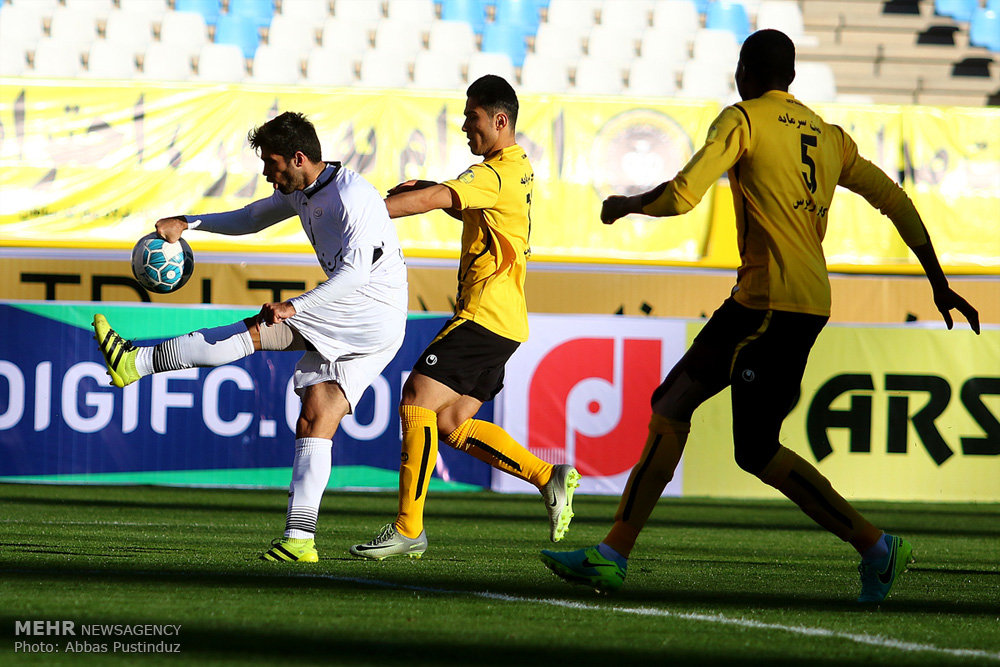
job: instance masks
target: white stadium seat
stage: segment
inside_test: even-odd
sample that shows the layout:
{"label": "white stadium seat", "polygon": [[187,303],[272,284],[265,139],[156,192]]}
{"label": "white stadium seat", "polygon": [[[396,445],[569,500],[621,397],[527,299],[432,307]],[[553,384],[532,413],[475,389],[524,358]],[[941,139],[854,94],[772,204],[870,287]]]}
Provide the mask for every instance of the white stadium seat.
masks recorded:
{"label": "white stadium seat", "polygon": [[372,49],[362,55],[360,68],[359,85],[366,87],[395,88],[405,87],[409,84],[408,65],[395,52],[386,52]]}
{"label": "white stadium seat", "polygon": [[673,69],[664,67],[663,61],[641,58],[633,62],[629,70],[628,85],[629,94],[640,96],[665,97],[676,95],[677,90],[676,78]]}
{"label": "white stadium seat", "polygon": [[504,53],[476,53],[469,59],[467,71],[467,78],[470,83],[487,74],[493,74],[503,78],[512,84],[516,83],[514,67],[508,55]]}
{"label": "white stadium seat", "polygon": [[404,59],[411,60],[423,47],[423,32],[404,20],[385,19],[376,26],[374,34],[374,48],[379,51],[395,53]]}
{"label": "white stadium seat", "polygon": [[417,88],[445,90],[456,90],[464,87],[464,81],[461,75],[461,68],[458,62],[449,55],[430,51],[425,51],[417,54],[414,64],[412,87]]}
{"label": "white stadium seat", "polygon": [[29,48],[15,39],[8,38],[6,39],[0,39],[0,77],[15,77],[23,75],[28,67],[27,53]]}
{"label": "white stadium seat", "polygon": [[471,26],[463,21],[435,21],[430,28],[428,38],[428,50],[438,53],[450,54],[457,59],[465,60],[476,52],[475,36]]}
{"label": "white stadium seat", "polygon": [[150,18],[151,21],[158,21],[162,19],[169,10],[166,0],[118,0],[118,6],[120,10],[126,12],[143,14]]}
{"label": "white stadium seat", "polygon": [[322,28],[321,35],[321,45],[323,49],[333,50],[352,55],[353,59],[360,59],[362,53],[371,47],[371,43],[369,39],[367,30],[358,29],[358,27],[340,19],[331,17],[327,19]]}
{"label": "white stadium seat", "polygon": [[526,57],[521,69],[520,84],[520,89],[525,92],[546,93],[560,93],[569,90],[568,61],[530,53]]}
{"label": "white stadium seat", "polygon": [[280,7],[281,11],[280,16],[292,17],[309,23],[317,28],[321,27],[329,15],[329,9],[330,5],[329,0],[282,0]]}
{"label": "white stadium seat", "polygon": [[539,56],[557,60],[576,59],[582,56],[585,32],[578,33],[568,29],[563,29],[560,25],[549,23],[540,25],[534,41],[533,53]]}
{"label": "white stadium seat", "polygon": [[105,26],[105,40],[124,47],[131,53],[141,53],[153,39],[152,20],[146,14],[122,10],[114,10],[108,15]]}
{"label": "white stadium seat", "polygon": [[577,63],[574,82],[573,91],[582,94],[615,95],[622,93],[624,86],[621,66],[598,55],[596,56],[586,56]]}
{"label": "white stadium seat", "polygon": [[338,20],[345,21],[359,28],[372,29],[383,19],[381,0],[335,0],[333,8],[333,14]]}
{"label": "white stadium seat", "polygon": [[690,60],[684,66],[682,76],[682,86],[678,96],[690,98],[713,99],[723,100],[732,94],[732,74],[726,72],[715,63],[696,60]]}
{"label": "white stadium seat", "polygon": [[393,20],[403,20],[417,29],[427,30],[436,19],[434,4],[433,0],[388,0],[386,5],[388,19]]}
{"label": "white stadium seat", "polygon": [[796,76],[788,91],[802,101],[807,103],[818,102],[830,102],[838,100],[834,73],[831,67],[825,63],[800,61],[795,64]]}
{"label": "white stadium seat", "polygon": [[267,45],[292,51],[304,55],[314,48],[318,48],[317,31],[323,26],[322,22],[316,26],[291,15],[280,14],[274,16],[267,30]]}
{"label": "white stadium seat", "polygon": [[40,40],[36,46],[34,52],[33,69],[24,74],[38,77],[67,78],[75,78],[83,69],[82,64],[81,53],[74,48],[69,48],[63,43],[51,37]]}
{"label": "white stadium seat", "polygon": [[281,45],[266,44],[259,46],[254,56],[250,81],[255,83],[278,84],[296,84],[302,77],[301,61],[302,55],[298,50],[285,48]]}
{"label": "white stadium seat", "polygon": [[43,20],[41,15],[22,5],[12,5],[2,4],[0,8],[0,43],[7,42],[15,42],[24,47],[34,47],[43,36]]}
{"label": "white stadium seat", "polygon": [[615,28],[608,28],[601,24],[593,29],[587,39],[587,55],[593,58],[600,58],[620,66],[626,66],[637,57],[637,42],[633,33],[619,33]]}
{"label": "white stadium seat", "polygon": [[306,72],[305,83],[318,86],[346,86],[355,84],[353,60],[347,57],[340,50],[329,50],[324,48],[311,51],[308,55],[306,63]]}
{"label": "white stadium seat", "polygon": [[188,54],[179,53],[173,44],[164,42],[153,42],[147,46],[143,58],[143,64],[141,78],[151,80],[180,81],[186,81],[192,78],[191,58]]}
{"label": "white stadium seat", "polygon": [[245,59],[241,47],[231,44],[221,44],[209,43],[202,47],[198,55],[198,65],[197,80],[204,81],[235,82],[243,82],[247,76]]}
{"label": "white stadium seat", "polygon": [[659,32],[654,28],[643,34],[640,44],[640,56],[643,60],[659,62],[661,66],[679,72],[690,56],[688,44],[680,39],[674,39]]}
{"label": "white stadium seat", "polygon": [[136,75],[137,71],[135,52],[132,45],[125,43],[120,43],[110,40],[98,40],[91,46],[87,62],[87,70],[82,75],[88,78],[117,79],[131,79]]}
{"label": "white stadium seat", "polygon": [[693,59],[706,63],[714,63],[723,68],[727,68],[734,73],[739,57],[739,46],[733,33],[727,30],[717,29],[701,29],[695,35],[693,47]]}
{"label": "white stadium seat", "polygon": [[65,7],[60,7],[54,12],[51,19],[49,35],[51,39],[63,44],[64,48],[86,51],[93,42],[98,38],[96,18],[91,14],[82,10]]}
{"label": "white stadium seat", "polygon": [[202,15],[194,12],[181,12],[173,11],[164,15],[160,30],[160,41],[169,45],[174,49],[178,56],[192,56],[198,53],[204,45],[208,43],[208,35],[206,23]]}
{"label": "white stadium seat", "polygon": [[[693,35],[701,25],[697,7],[693,0],[661,0],[653,7],[652,20],[653,28],[661,32],[676,35]],[[688,41],[692,41],[689,36]]]}
{"label": "white stadium seat", "polygon": [[650,25],[650,16],[654,3],[649,0],[613,0],[603,3],[600,12],[600,25],[611,31],[615,31],[624,34],[638,35]]}

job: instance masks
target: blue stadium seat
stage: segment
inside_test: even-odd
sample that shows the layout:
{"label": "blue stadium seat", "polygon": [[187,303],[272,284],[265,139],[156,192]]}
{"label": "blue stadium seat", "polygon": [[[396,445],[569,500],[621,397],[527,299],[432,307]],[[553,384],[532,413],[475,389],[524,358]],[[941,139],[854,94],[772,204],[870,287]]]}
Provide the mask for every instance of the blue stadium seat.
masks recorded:
{"label": "blue stadium seat", "polygon": [[509,56],[514,67],[520,67],[524,60],[527,48],[526,43],[526,29],[522,26],[513,25],[504,23],[491,23],[486,25],[482,36],[481,51],[489,53],[505,53]]}
{"label": "blue stadium seat", "polygon": [[463,21],[469,23],[477,34],[482,34],[485,28],[487,15],[486,10],[487,2],[483,0],[441,0],[441,20]]}
{"label": "blue stadium seat", "polygon": [[495,7],[494,23],[503,23],[522,26],[530,34],[535,34],[541,19],[541,5],[538,0],[497,0]]}
{"label": "blue stadium seat", "polygon": [[231,44],[239,46],[246,58],[253,58],[259,43],[258,25],[255,19],[237,14],[226,14],[220,15],[215,34],[215,44]]}
{"label": "blue stadium seat", "polygon": [[969,40],[970,45],[985,47],[994,52],[1000,52],[1000,11],[996,11],[986,8],[980,8],[973,14],[970,25]]}
{"label": "blue stadium seat", "polygon": [[971,20],[973,14],[978,7],[978,0],[935,0],[934,5],[936,15],[951,17],[957,21],[967,22]]}
{"label": "blue stadium seat", "polygon": [[716,0],[708,5],[706,16],[706,28],[713,29],[724,29],[734,34],[738,43],[742,43],[750,33],[750,24],[746,9],[741,3],[724,0]]}
{"label": "blue stadium seat", "polygon": [[274,0],[229,0],[228,11],[229,15],[235,15],[248,17],[253,19],[258,27],[266,27],[270,25],[271,20],[275,13]]}
{"label": "blue stadium seat", "polygon": [[175,0],[174,11],[194,12],[202,15],[207,25],[216,25],[221,14],[221,0]]}

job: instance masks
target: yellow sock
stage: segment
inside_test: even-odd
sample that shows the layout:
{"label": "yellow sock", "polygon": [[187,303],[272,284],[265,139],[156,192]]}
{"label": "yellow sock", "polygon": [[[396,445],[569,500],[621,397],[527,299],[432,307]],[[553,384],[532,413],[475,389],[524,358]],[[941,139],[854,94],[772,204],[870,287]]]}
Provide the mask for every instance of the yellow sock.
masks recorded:
{"label": "yellow sock", "polygon": [[553,466],[533,455],[500,427],[489,422],[468,419],[446,438],[446,443],[455,448],[466,452],[498,469],[528,482],[539,488],[549,481]]}
{"label": "yellow sock", "polygon": [[400,407],[400,413],[402,429],[402,449],[399,482],[399,512],[395,524],[398,531],[406,537],[417,538],[423,530],[423,511],[429,483],[436,464],[438,435],[437,428],[437,414],[433,411],[422,407],[405,405]]}
{"label": "yellow sock", "polygon": [[667,484],[672,478],[675,469],[681,457],[690,428],[690,423],[667,418],[654,413],[649,424],[649,434],[641,458],[632,470],[615,516],[615,523],[603,542],[623,556],[628,557],[640,532],[644,526]]}
{"label": "yellow sock", "polygon": [[881,536],[881,531],[869,522],[835,491],[829,481],[810,463],[791,450],[781,447],[777,453],[759,475],[760,479],[778,490],[795,503],[814,521],[844,541],[849,542],[859,553],[872,546]]}

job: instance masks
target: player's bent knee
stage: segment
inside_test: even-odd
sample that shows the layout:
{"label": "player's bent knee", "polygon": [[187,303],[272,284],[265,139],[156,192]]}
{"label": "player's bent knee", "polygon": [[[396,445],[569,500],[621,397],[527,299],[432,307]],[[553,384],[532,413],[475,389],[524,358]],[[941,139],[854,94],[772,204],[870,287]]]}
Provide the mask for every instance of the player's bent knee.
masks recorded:
{"label": "player's bent knee", "polygon": [[739,468],[752,475],[759,477],[767,465],[775,455],[781,446],[776,442],[765,446],[757,442],[743,444],[737,443],[734,452],[736,462]]}

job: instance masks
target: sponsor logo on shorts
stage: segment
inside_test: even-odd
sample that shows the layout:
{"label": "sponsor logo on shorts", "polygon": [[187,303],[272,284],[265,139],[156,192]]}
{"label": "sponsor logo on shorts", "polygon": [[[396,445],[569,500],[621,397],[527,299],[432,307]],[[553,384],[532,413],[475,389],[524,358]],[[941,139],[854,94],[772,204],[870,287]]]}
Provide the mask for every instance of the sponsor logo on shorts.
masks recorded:
{"label": "sponsor logo on shorts", "polygon": [[436,355],[430,354],[432,355],[428,355],[425,359],[425,363],[429,366],[432,366],[436,364],[438,360],[438,359]]}
{"label": "sponsor logo on shorts", "polygon": [[744,369],[741,374],[743,381],[748,382],[753,382],[756,376],[754,371],[750,369]]}
{"label": "sponsor logo on shorts", "polygon": [[401,455],[401,461],[405,464],[408,460],[408,453],[406,452],[402,452]]}

